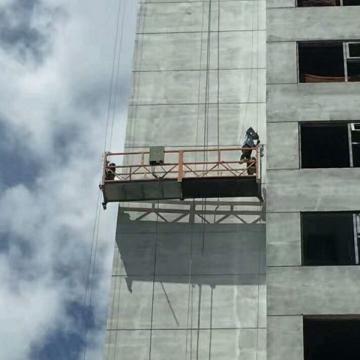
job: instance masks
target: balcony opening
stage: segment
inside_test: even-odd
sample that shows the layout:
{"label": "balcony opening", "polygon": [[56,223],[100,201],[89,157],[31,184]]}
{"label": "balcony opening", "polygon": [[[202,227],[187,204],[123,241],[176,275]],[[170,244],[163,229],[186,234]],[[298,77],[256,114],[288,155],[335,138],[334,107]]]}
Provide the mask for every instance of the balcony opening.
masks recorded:
{"label": "balcony opening", "polygon": [[314,7],[333,6],[356,6],[360,5],[360,0],[298,0],[297,5],[299,7]]}
{"label": "balcony opening", "polygon": [[300,124],[301,162],[301,168],[335,168],[356,167],[360,167],[360,123],[332,122],[309,122]]}
{"label": "balcony opening", "polygon": [[359,248],[360,218],[359,213],[345,212],[314,212],[310,213],[301,213],[302,242],[302,257],[304,266],[357,265],[359,264]]}
{"label": "balcony opening", "polygon": [[299,81],[305,83],[336,82],[348,82],[360,81],[360,42],[323,41],[317,42],[300,42],[298,45],[299,69]]}
{"label": "balcony opening", "polygon": [[357,359],[360,352],[360,343],[359,339],[360,329],[360,319],[356,317],[342,316],[320,316],[316,317],[304,317],[303,322],[304,348],[304,360],[337,360],[341,359],[346,360]]}

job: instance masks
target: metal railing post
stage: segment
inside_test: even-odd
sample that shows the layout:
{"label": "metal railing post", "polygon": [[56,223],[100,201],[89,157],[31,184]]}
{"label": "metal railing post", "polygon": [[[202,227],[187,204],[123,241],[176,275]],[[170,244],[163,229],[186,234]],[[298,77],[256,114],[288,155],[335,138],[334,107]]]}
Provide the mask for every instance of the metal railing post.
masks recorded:
{"label": "metal railing post", "polygon": [[184,174],[184,151],[182,150],[179,151],[178,166],[178,182],[181,182],[183,178]]}
{"label": "metal railing post", "polygon": [[260,147],[258,144],[256,147],[256,178],[257,182],[261,181],[260,166],[260,157],[261,159],[260,152]]}
{"label": "metal railing post", "polygon": [[102,178],[102,184],[104,185],[106,180],[105,173],[106,173],[107,161],[108,152],[105,152],[104,155],[103,167]]}

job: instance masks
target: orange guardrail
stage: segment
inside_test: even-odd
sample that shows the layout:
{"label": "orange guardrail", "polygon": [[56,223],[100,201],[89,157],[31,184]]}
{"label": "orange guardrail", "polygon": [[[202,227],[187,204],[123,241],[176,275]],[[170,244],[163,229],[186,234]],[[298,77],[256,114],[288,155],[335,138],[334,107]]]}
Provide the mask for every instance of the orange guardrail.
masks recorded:
{"label": "orange guardrail", "polygon": [[[186,178],[213,177],[256,177],[257,181],[260,181],[261,175],[261,144],[253,148],[232,147],[197,149],[164,150],[164,163],[150,166],[149,161],[150,151],[124,152],[106,152],[104,158],[102,185],[113,182],[121,182],[168,179],[176,179],[180,182]],[[251,151],[251,155],[249,159],[239,160],[244,151]]]}

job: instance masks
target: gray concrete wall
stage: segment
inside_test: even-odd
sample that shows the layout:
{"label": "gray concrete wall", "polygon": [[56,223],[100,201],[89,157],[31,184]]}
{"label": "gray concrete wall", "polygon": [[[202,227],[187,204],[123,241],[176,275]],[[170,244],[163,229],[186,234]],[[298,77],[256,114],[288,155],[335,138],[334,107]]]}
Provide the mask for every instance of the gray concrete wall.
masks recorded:
{"label": "gray concrete wall", "polygon": [[358,281],[359,268],[355,266],[302,267],[300,213],[306,211],[347,211],[360,209],[360,169],[300,169],[299,122],[310,121],[343,121],[360,120],[358,101],[360,94],[360,83],[341,83],[303,84],[298,82],[297,42],[305,40],[351,40],[360,38],[358,21],[360,14],[360,7],[340,7],[296,8],[294,0],[268,0],[267,5],[267,139],[268,144],[267,161],[267,286],[268,290],[267,307],[268,320],[267,347],[268,360],[304,360],[303,343],[303,315],[327,315],[360,314],[360,308],[355,300],[360,292],[360,285]]}
{"label": "gray concrete wall", "polygon": [[112,289],[112,305],[108,320],[107,359],[188,359],[192,358],[235,359],[265,359],[266,339],[265,231],[264,224],[253,225],[243,224],[171,224],[141,221],[123,220],[119,218],[119,226],[116,239],[117,245],[114,259]]}
{"label": "gray concrete wall", "polygon": [[[144,218],[138,210],[129,210],[124,203],[120,209],[113,267],[112,290],[107,328],[106,359],[167,360],[185,359],[266,360],[265,224],[257,202],[255,212],[252,205],[233,206],[227,211],[221,199],[210,206],[211,201],[203,202],[188,216],[176,220],[176,216],[163,218],[154,208],[165,211],[171,204],[136,203],[131,206],[153,209]],[[158,1],[140,1],[134,63],[133,91],[130,101],[125,145],[127,150],[142,149],[152,145],[164,145],[168,148],[241,145],[246,130],[250,125],[259,132],[262,142],[266,143],[265,44],[265,0]],[[179,212],[186,205],[182,201],[172,203],[172,208]],[[208,100],[205,92],[206,78],[209,78]],[[236,214],[238,207],[246,213]],[[209,17],[209,3],[212,11]],[[203,215],[211,209],[211,214]]]}

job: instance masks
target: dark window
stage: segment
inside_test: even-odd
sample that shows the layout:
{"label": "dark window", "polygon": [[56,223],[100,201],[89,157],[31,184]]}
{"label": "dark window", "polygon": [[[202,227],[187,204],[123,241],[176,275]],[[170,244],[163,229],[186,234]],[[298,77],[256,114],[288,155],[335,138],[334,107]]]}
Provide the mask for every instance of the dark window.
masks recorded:
{"label": "dark window", "polygon": [[314,212],[312,213],[302,213],[301,219],[302,227],[302,235],[303,265],[307,266],[316,265],[354,265],[359,263],[359,253],[358,249],[359,233],[359,215],[351,212]]}
{"label": "dark window", "polygon": [[312,7],[331,6],[355,6],[360,5],[360,0],[298,0],[297,5],[299,7]]}
{"label": "dark window", "polygon": [[350,165],[348,131],[348,127],[346,123],[305,123],[301,125],[301,158],[302,168],[321,168],[344,167],[349,167]]}
{"label": "dark window", "polygon": [[343,46],[341,42],[321,42],[313,43],[299,43],[299,60],[300,82],[340,82],[345,81]]}
{"label": "dark window", "polygon": [[301,140],[301,168],[323,168],[360,167],[360,123],[330,122],[317,122],[311,123],[309,122],[300,124]]}
{"label": "dark window", "polygon": [[303,324],[304,346],[304,360],[354,360],[359,358],[360,348],[359,334],[360,334],[360,318],[352,318],[345,316],[323,316],[321,317],[304,317]]}
{"label": "dark window", "polygon": [[299,67],[299,81],[307,83],[322,82],[337,82],[360,81],[360,42],[323,41],[317,42],[300,42],[298,45]]}
{"label": "dark window", "polygon": [[352,154],[352,158],[353,166],[356,167],[360,167],[360,124],[351,124],[351,138]]}
{"label": "dark window", "polygon": [[349,50],[349,57],[353,58],[356,57],[360,57],[360,43],[350,43],[348,44]]}

